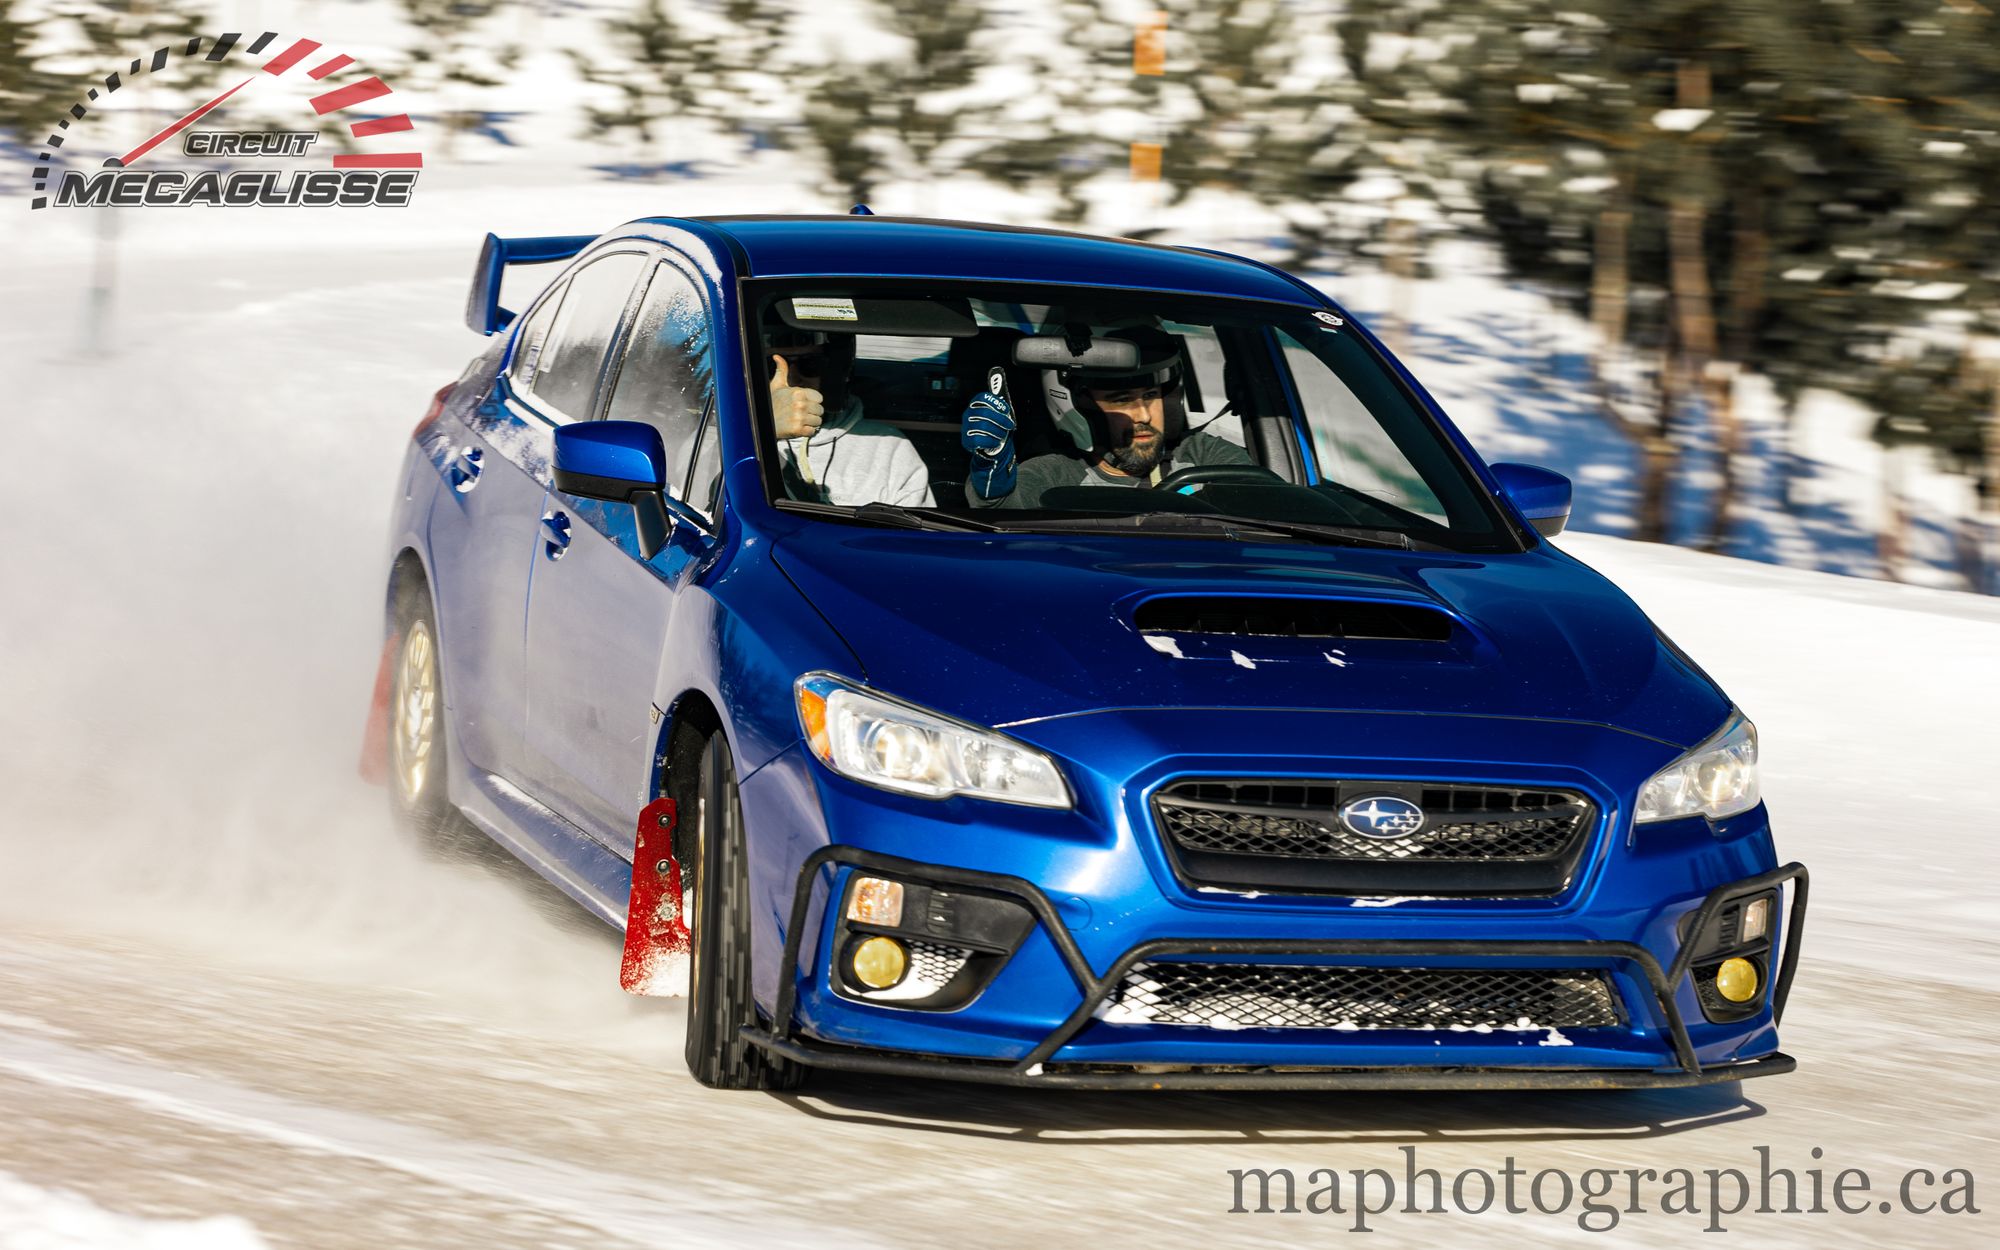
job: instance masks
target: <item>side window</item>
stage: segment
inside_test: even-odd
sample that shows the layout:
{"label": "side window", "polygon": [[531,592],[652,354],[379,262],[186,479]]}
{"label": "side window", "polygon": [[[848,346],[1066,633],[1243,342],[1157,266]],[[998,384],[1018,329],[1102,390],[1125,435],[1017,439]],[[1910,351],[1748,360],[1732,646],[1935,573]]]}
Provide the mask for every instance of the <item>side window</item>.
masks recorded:
{"label": "side window", "polygon": [[702,515],[712,520],[716,514],[721,486],[720,451],[720,434],[711,411],[710,419],[705,422],[699,434],[697,453],[687,488],[686,502]]}
{"label": "side window", "polygon": [[1313,453],[1323,478],[1441,523],[1447,523],[1447,515],[1437,496],[1366,404],[1324,360],[1283,330],[1277,335],[1310,426]]}
{"label": "side window", "polygon": [[1246,445],[1241,413],[1223,411],[1228,404],[1224,377],[1225,353],[1214,329],[1207,326],[1167,322],[1165,328],[1182,339],[1192,375],[1184,391],[1188,425],[1241,447]]}
{"label": "side window", "polygon": [[639,253],[615,253],[588,264],[570,279],[568,290],[540,354],[533,386],[534,397],[558,414],[576,421],[589,418],[599,372],[631,291],[646,261]]}
{"label": "side window", "polygon": [[696,435],[713,395],[713,363],[708,313],[694,281],[671,263],[661,263],[655,269],[619,367],[606,415],[608,419],[646,422],[659,429],[668,457],[666,480],[679,498],[695,448]]}
{"label": "side window", "polygon": [[548,332],[566,293],[567,284],[559,284],[540,303],[530,318],[521,328],[508,374],[517,390],[525,393],[531,390],[547,338]]}

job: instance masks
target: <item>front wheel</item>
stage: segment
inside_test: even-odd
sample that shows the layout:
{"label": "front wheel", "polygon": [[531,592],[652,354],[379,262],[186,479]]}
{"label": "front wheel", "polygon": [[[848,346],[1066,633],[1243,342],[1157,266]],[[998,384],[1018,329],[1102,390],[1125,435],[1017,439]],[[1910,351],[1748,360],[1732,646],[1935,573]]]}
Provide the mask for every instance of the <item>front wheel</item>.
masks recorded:
{"label": "front wheel", "polygon": [[693,836],[681,839],[682,861],[695,866],[689,918],[692,942],[688,1020],[685,1057],[692,1075],[707,1087],[729,1089],[793,1089],[802,1083],[808,1071],[801,1065],[770,1055],[741,1039],[740,1029],[760,1023],[751,990],[752,971],[748,874],[741,811],[729,748],[719,732],[703,743],[693,803],[680,808],[691,817],[685,828]]}

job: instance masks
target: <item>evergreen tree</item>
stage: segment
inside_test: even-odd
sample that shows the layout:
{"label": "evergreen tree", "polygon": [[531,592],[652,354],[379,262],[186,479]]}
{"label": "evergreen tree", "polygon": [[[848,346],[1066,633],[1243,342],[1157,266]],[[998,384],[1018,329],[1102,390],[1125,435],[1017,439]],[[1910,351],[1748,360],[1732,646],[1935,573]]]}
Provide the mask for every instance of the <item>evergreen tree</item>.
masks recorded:
{"label": "evergreen tree", "polygon": [[926,185],[962,170],[974,156],[972,149],[981,119],[989,116],[994,102],[979,97],[976,89],[983,71],[992,63],[985,38],[991,24],[983,8],[970,0],[870,0],[863,10],[872,25],[901,45],[883,58],[855,63],[799,65],[792,73],[804,86],[804,140],[816,151],[847,199],[864,202],[884,179],[901,177]]}
{"label": "evergreen tree", "polygon": [[457,135],[479,123],[480,111],[464,103],[468,90],[500,86],[519,62],[522,50],[514,45],[494,42],[490,22],[504,6],[496,0],[400,0],[404,18],[415,32],[396,71],[397,85],[406,90],[429,90],[438,101],[447,155]]}
{"label": "evergreen tree", "polygon": [[1000,59],[1025,86],[1018,87],[987,117],[988,132],[968,161],[969,167],[995,183],[1054,194],[1056,220],[1070,224],[1082,223],[1091,211],[1087,188],[1102,177],[1126,177],[1131,141],[1152,138],[1133,77],[1133,25],[1107,17],[1100,0],[1063,0],[1050,14],[1053,28],[1008,42]]}
{"label": "evergreen tree", "polygon": [[[1924,239],[1936,226],[1931,174],[1912,158],[1925,146],[1907,103],[1910,64],[1891,49],[1926,6],[1897,0],[1831,5],[1801,0],[1669,0],[1640,11],[1604,1],[1491,0],[1483,4],[1421,7],[1417,32],[1445,51],[1404,71],[1404,98],[1430,91],[1451,103],[1433,111],[1445,136],[1478,161],[1480,199],[1510,270],[1550,286],[1590,312],[1605,349],[1606,412],[1641,450],[1641,535],[1666,536],[1666,493],[1691,429],[1704,419],[1716,435],[1724,477],[1703,537],[1713,545],[1725,539],[1735,463],[1734,376],[1748,366],[1770,373],[1783,390],[1822,385],[1864,398],[1878,392],[1887,343],[1926,310],[1898,293],[1895,276],[1934,264]],[[1617,401],[1625,352],[1650,359],[1655,401],[1650,413]]]}
{"label": "evergreen tree", "polygon": [[590,137],[627,130],[641,144],[650,149],[670,123],[692,115],[696,96],[692,74],[706,50],[687,26],[669,11],[664,0],[643,0],[636,9],[624,15],[605,19],[604,26],[613,50],[613,60],[603,64],[572,48],[568,53],[585,82],[611,89],[615,103],[585,105]]}
{"label": "evergreen tree", "polygon": [[26,13],[19,0],[5,0],[0,5],[0,131],[25,148],[39,144],[63,112],[85,93],[87,72],[67,73],[52,69],[43,48],[44,23]]}
{"label": "evergreen tree", "polygon": [[797,103],[785,95],[786,68],[781,61],[786,25],[799,10],[779,0],[727,0],[710,10],[682,4],[671,7],[663,0],[643,0],[635,9],[604,23],[612,45],[610,56],[602,61],[572,49],[569,54],[585,81],[611,90],[613,103],[586,106],[590,137],[626,131],[644,150],[671,149],[670,138],[677,129],[697,126],[710,133],[735,133],[751,145],[775,142],[781,120]]}

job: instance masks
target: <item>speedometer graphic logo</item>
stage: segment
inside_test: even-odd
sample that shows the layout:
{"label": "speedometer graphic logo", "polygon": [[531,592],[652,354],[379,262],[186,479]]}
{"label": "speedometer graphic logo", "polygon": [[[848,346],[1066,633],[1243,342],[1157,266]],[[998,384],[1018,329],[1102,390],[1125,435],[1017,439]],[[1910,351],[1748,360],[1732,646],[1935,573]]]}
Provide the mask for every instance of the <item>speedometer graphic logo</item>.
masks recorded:
{"label": "speedometer graphic logo", "polygon": [[[35,156],[31,209],[81,207],[397,207],[409,204],[423,160],[409,113],[394,110],[393,88],[349,57],[308,38],[285,39],[265,31],[243,45],[240,31],[161,48],[106,75],[60,118]],[[80,168],[70,158],[88,139],[93,119],[102,120],[113,95],[146,75],[168,76],[198,59],[202,69],[239,67],[241,80],[93,168]],[[227,115],[229,102],[250,99],[270,82],[287,79],[306,88],[303,100],[294,85],[282,107],[298,107],[301,125],[295,130],[237,130],[213,128]],[[328,123],[343,125],[352,143],[328,142]],[[297,162],[290,168],[270,168],[272,161]]]}

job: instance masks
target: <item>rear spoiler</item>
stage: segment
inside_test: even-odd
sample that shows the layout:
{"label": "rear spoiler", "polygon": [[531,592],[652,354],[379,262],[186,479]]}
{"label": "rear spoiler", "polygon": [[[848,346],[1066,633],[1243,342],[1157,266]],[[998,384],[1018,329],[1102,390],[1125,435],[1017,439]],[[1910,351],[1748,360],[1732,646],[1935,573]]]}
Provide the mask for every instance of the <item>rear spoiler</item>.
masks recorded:
{"label": "rear spoiler", "polygon": [[466,321],[471,330],[488,336],[509,324],[518,314],[498,305],[503,273],[508,265],[546,263],[571,259],[598,236],[553,236],[503,239],[489,233],[485,237],[475,269],[466,307]]}

